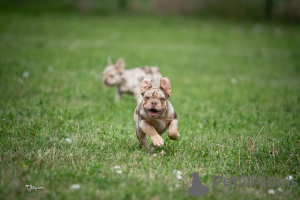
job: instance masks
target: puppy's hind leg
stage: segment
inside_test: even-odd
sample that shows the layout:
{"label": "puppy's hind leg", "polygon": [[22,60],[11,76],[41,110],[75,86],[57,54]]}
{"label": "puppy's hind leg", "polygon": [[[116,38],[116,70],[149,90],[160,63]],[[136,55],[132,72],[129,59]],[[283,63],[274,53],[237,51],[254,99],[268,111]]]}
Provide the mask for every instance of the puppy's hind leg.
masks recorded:
{"label": "puppy's hind leg", "polygon": [[173,140],[177,140],[180,136],[180,134],[178,132],[178,120],[176,119],[174,119],[170,122],[168,134],[169,139]]}
{"label": "puppy's hind leg", "polygon": [[141,145],[141,148],[150,149],[149,145],[146,138],[146,134],[141,131],[142,130],[137,129],[136,132],[137,137]]}

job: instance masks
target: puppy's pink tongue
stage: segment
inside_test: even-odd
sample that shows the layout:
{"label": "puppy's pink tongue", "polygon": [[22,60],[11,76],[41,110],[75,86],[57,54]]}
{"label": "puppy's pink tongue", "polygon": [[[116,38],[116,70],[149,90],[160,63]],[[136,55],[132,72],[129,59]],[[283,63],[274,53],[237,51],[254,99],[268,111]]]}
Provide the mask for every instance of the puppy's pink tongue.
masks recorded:
{"label": "puppy's pink tongue", "polygon": [[158,112],[149,111],[147,112],[151,115],[149,116],[155,116],[159,113]]}

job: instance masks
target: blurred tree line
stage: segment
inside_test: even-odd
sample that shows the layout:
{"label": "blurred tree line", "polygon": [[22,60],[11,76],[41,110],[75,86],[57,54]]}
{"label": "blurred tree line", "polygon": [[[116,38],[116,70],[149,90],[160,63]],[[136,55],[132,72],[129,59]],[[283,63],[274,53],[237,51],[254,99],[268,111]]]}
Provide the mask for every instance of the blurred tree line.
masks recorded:
{"label": "blurred tree line", "polygon": [[271,20],[279,20],[289,22],[300,22],[300,0],[0,0],[1,10],[11,10],[18,9],[32,12],[53,11],[70,11],[89,12],[103,14],[118,13],[122,12],[154,14],[165,15],[187,15],[210,16],[234,19],[253,19],[260,20],[264,19]]}

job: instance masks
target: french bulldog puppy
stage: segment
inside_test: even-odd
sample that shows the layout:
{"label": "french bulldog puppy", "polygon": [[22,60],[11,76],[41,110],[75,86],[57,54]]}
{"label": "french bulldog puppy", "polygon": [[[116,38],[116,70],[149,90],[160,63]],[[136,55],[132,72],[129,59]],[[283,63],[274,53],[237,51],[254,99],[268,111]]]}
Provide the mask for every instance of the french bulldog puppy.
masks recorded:
{"label": "french bulldog puppy", "polygon": [[156,67],[150,67],[146,66],[132,69],[128,70],[125,70],[125,61],[122,57],[118,59],[114,66],[110,58],[109,57],[107,66],[103,73],[103,83],[108,86],[116,86],[117,88],[115,96],[115,101],[118,101],[123,93],[128,93],[134,95],[138,103],[142,100],[142,96],[140,92],[140,83],[144,78],[148,78],[153,80],[154,85],[159,86],[159,82],[162,76],[158,68]]}
{"label": "french bulldog puppy", "polygon": [[171,94],[171,84],[169,78],[162,78],[159,87],[152,87],[151,79],[143,79],[140,86],[140,91],[143,97],[142,101],[138,104],[134,112],[134,118],[136,129],[136,134],[142,148],[150,149],[146,139],[146,135],[150,136],[152,147],[162,147],[165,141],[160,137],[168,128],[168,135],[169,139],[173,140],[177,140],[180,136],[178,132],[178,125],[177,115],[172,105],[168,100]]}

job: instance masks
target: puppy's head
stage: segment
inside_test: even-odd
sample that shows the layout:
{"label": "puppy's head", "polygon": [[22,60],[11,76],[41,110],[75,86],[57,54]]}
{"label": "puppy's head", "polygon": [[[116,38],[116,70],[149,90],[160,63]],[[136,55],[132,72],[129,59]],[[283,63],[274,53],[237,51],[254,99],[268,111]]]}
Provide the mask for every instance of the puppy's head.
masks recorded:
{"label": "puppy's head", "polygon": [[122,79],[121,75],[125,68],[125,62],[123,58],[119,58],[114,66],[113,64],[110,58],[109,57],[107,66],[105,69],[103,73],[103,75],[102,79],[104,84],[108,86],[113,86],[118,84],[121,83]]}
{"label": "puppy's head", "polygon": [[143,96],[142,105],[145,112],[151,117],[156,118],[163,114],[167,108],[168,104],[168,99],[171,94],[171,89],[170,80],[167,78],[162,78],[160,82],[160,87],[158,88],[152,88],[151,81],[151,79],[144,79],[142,80],[140,89]]}

